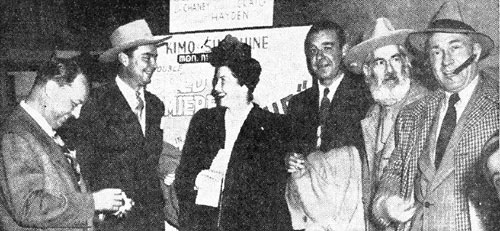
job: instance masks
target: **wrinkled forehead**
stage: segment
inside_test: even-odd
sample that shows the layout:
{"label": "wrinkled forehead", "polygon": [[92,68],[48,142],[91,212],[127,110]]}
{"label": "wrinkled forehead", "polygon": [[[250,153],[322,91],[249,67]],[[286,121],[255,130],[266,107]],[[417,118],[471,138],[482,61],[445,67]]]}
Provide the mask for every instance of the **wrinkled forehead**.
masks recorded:
{"label": "wrinkled forehead", "polygon": [[388,60],[393,57],[398,55],[402,55],[398,45],[387,45],[375,49],[372,53],[374,59],[384,59]]}

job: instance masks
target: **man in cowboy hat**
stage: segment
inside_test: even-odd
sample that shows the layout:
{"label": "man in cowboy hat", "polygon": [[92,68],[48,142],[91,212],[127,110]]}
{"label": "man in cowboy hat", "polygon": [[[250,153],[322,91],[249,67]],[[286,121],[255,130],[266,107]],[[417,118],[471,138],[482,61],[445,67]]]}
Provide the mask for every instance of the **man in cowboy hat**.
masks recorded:
{"label": "man in cowboy hat", "polygon": [[344,60],[345,64],[355,73],[363,73],[375,103],[370,108],[366,116],[361,122],[365,144],[366,158],[363,159],[363,201],[365,216],[365,224],[366,230],[376,230],[375,224],[371,220],[369,206],[374,195],[384,169],[394,148],[394,128],[396,117],[401,109],[405,106],[421,98],[427,93],[427,89],[412,78],[410,57],[404,45],[406,38],[413,30],[407,29],[396,30],[387,18],[378,18],[369,38],[350,49]]}
{"label": "man in cowboy hat", "polygon": [[499,129],[499,104],[498,81],[492,81],[479,71],[478,62],[489,54],[494,45],[489,37],[476,31],[463,21],[457,1],[443,3],[426,30],[409,34],[407,41],[417,51],[424,53],[427,57],[433,73],[439,84],[439,89],[420,100],[404,108],[399,114],[395,130],[396,148],[383,175],[381,184],[373,203],[373,213],[377,221],[384,225],[392,225],[413,230],[471,230],[478,224],[476,207],[470,205],[467,185],[479,174],[476,167],[480,158],[481,148],[492,134]]}
{"label": "man in cowboy hat", "polygon": [[108,187],[117,187],[123,189],[126,193],[135,203],[131,211],[123,217],[118,217],[111,214],[106,214],[104,219],[98,226],[99,230],[164,230],[163,201],[160,180],[156,171],[163,144],[162,139],[163,132],[160,126],[161,119],[164,114],[164,105],[157,97],[145,90],[146,86],[150,83],[152,75],[157,67],[156,60],[158,56],[156,46],[167,38],[157,38],[153,36],[145,20],[137,20],[117,28],[110,36],[112,47],[99,57],[100,62],[110,63],[116,61],[120,64],[117,75],[113,81],[96,89],[91,93],[88,103],[84,105],[79,123],[82,127],[80,135],[91,147],[84,147],[87,162],[83,163],[83,173],[88,175],[90,186],[95,190]]}

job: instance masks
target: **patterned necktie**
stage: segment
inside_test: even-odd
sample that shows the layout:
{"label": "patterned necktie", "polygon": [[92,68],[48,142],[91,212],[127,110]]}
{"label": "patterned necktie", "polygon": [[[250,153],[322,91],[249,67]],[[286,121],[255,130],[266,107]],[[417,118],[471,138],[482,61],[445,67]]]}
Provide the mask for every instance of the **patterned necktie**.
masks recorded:
{"label": "patterned necktie", "polygon": [[78,190],[81,190],[80,186],[81,182],[81,178],[80,167],[76,160],[76,151],[71,149],[66,146],[64,142],[59,135],[56,134],[53,138],[56,143],[60,146],[62,152],[70,165],[71,166],[73,175],[74,175],[78,182],[77,187],[78,185]]}
{"label": "patterned necktie", "polygon": [[457,117],[456,112],[455,105],[460,99],[458,94],[455,93],[450,96],[446,113],[442,123],[441,128],[437,142],[436,146],[435,161],[435,166],[437,170],[443,157],[447,147],[456,125],[456,121]]}
{"label": "patterned necktie", "polygon": [[141,122],[142,115],[142,111],[144,107],[144,102],[141,97],[141,94],[139,90],[137,90],[136,93],[137,105],[135,109],[136,110],[136,114],[140,122]]}

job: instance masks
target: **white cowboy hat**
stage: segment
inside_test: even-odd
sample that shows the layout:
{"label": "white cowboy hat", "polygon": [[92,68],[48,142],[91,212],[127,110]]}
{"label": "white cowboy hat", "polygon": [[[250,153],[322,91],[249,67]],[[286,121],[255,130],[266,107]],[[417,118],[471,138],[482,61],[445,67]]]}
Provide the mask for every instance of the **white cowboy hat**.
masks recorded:
{"label": "white cowboy hat", "polygon": [[386,18],[378,18],[376,21],[374,29],[373,29],[370,37],[364,41],[353,47],[349,50],[344,59],[344,64],[353,72],[358,74],[362,73],[362,66],[368,54],[377,48],[389,45],[404,45],[406,39],[409,34],[415,31],[410,29],[405,29],[395,30],[390,21]]}
{"label": "white cowboy hat", "polygon": [[480,59],[482,59],[488,56],[494,47],[494,42],[489,36],[475,31],[472,27],[464,22],[458,2],[454,1],[446,1],[434,16],[426,29],[424,30],[412,33],[408,37],[408,43],[413,47],[412,51],[420,55],[425,54],[425,45],[427,40],[432,33],[453,33],[466,34],[472,38],[476,42],[480,44],[482,48]]}
{"label": "white cowboy hat", "polygon": [[151,31],[148,25],[144,19],[140,19],[129,23],[119,27],[111,34],[110,39],[112,47],[99,56],[99,61],[104,62],[112,62],[117,59],[117,55],[124,50],[133,47],[152,44],[157,44],[172,37],[170,36],[163,36],[157,37],[153,36]]}

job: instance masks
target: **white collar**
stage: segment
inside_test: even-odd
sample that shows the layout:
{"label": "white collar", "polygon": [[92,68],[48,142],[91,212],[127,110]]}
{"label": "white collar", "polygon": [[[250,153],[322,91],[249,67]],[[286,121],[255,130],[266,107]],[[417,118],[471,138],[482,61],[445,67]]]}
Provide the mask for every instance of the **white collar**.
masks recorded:
{"label": "white collar", "polygon": [[[479,81],[479,76],[477,75],[465,88],[458,92],[459,98],[460,98],[459,103],[462,104],[467,104],[471,97],[473,93],[473,92],[477,85]],[[453,93],[445,91],[445,93],[448,100],[449,98]]]}
{"label": "white collar", "polygon": [[331,102],[335,93],[337,89],[344,77],[344,73],[341,73],[341,74],[337,76],[338,77],[334,79],[331,85],[327,87],[328,86],[321,85],[318,79],[318,83],[319,95],[319,100],[321,104],[321,99],[323,98],[324,90],[325,88],[329,88],[329,92],[327,96],[330,101]]}
{"label": "white collar", "polygon": [[30,106],[23,100],[20,102],[20,106],[33,118],[42,129],[44,131],[51,137],[54,138],[56,132],[53,129],[47,121],[42,115],[42,114]]}
{"label": "white collar", "polygon": [[[125,94],[129,95],[133,95],[135,98],[135,94],[136,90],[134,89],[129,85],[125,82],[124,82],[122,78],[121,78],[117,75],[115,79],[116,83],[121,91]],[[142,97],[144,94],[144,88],[140,86],[139,91],[141,94]]]}

